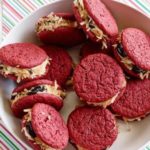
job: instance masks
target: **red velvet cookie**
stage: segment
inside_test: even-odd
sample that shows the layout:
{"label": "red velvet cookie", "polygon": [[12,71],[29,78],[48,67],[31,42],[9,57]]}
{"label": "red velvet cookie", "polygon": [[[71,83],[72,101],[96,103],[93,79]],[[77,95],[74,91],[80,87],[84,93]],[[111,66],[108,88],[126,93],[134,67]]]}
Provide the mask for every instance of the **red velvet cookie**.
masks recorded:
{"label": "red velvet cookie", "polygon": [[99,43],[97,43],[89,41],[87,42],[81,47],[80,54],[81,58],[84,58],[89,55],[97,53],[104,53],[110,55],[112,54],[112,49],[111,48],[109,49],[102,49],[102,45]]}
{"label": "red velvet cookie", "polygon": [[109,110],[105,109],[102,109],[98,107],[91,107],[83,106],[85,107],[80,107],[75,110],[70,114],[67,125],[68,126],[69,134],[69,135],[71,142],[75,144],[78,149],[95,150],[103,150],[111,146],[115,140],[118,134],[118,131],[115,119],[114,117]]}
{"label": "red velvet cookie", "polygon": [[80,64],[76,67],[74,74],[73,79],[74,88],[77,94],[80,98],[82,100],[88,103],[88,104],[99,105],[105,107],[111,104],[112,103],[122,95],[126,86],[126,81],[122,70],[115,60],[111,58],[111,57],[104,54],[92,54],[94,55],[90,55],[82,60]]}
{"label": "red velvet cookie", "polygon": [[43,48],[51,59],[51,62],[48,73],[46,76],[47,79],[54,81],[56,80],[59,85],[64,86],[65,86],[66,82],[69,78],[71,75],[73,69],[72,66],[73,63],[71,58],[65,49],[59,47],[53,46],[41,46],[41,48]]}
{"label": "red velvet cookie", "polygon": [[18,83],[22,81],[31,80],[43,77],[47,73],[49,64],[49,58],[45,52],[42,49],[35,45],[30,43],[13,43],[15,44],[10,44],[5,46],[0,49],[0,72],[3,76],[12,78],[13,79],[18,82]]}
{"label": "red velvet cookie", "polygon": [[147,34],[140,30],[135,28],[128,28],[124,30],[123,30],[118,41],[114,47],[114,53],[116,58],[120,63],[124,69],[127,73],[134,77],[137,77],[141,79],[148,78],[150,77],[150,42],[149,37]]}
{"label": "red velvet cookie", "polygon": [[50,13],[48,16],[40,18],[36,26],[36,32],[38,37],[43,43],[48,44],[55,44],[65,46],[74,46],[78,44],[80,44],[85,41],[86,38],[83,32],[79,27],[75,19],[74,15],[73,15],[69,13]]}
{"label": "red velvet cookie", "polygon": [[90,42],[90,41],[86,43],[81,47],[80,54],[81,58],[83,58],[87,57],[87,56],[92,54],[99,53],[102,51],[101,48],[100,44],[98,43]]}
{"label": "red velvet cookie", "polygon": [[30,144],[35,150],[56,149],[63,150],[67,145],[69,137],[68,134],[68,129],[59,113],[52,107],[48,105],[40,103],[38,103],[33,106],[32,110],[29,110],[22,120],[22,133],[23,133]]}
{"label": "red velvet cookie", "polygon": [[11,108],[13,112],[16,117],[21,117],[23,116],[25,112],[24,111],[25,109],[32,108],[34,104],[39,103],[45,103],[51,105],[57,109],[59,110],[63,105],[63,103],[64,93],[56,82],[54,82],[47,80],[34,80],[34,81],[26,83],[14,89],[13,93],[12,91],[11,102]]}
{"label": "red velvet cookie", "polygon": [[109,11],[106,7],[101,1],[102,0],[74,0],[73,4],[73,8],[74,14],[79,24],[80,24],[84,31],[91,40],[95,42],[99,42],[102,43],[102,49],[105,48],[107,48],[109,44],[113,42],[116,38],[118,34],[118,28],[115,20]]}
{"label": "red velvet cookie", "polygon": [[114,102],[111,106],[112,110],[118,115],[122,117],[124,119],[128,121],[140,120],[140,119],[145,117],[146,115],[150,113],[150,80],[144,79],[146,80],[140,81],[142,80],[132,80],[128,82],[127,87],[124,94],[123,95],[120,99]]}

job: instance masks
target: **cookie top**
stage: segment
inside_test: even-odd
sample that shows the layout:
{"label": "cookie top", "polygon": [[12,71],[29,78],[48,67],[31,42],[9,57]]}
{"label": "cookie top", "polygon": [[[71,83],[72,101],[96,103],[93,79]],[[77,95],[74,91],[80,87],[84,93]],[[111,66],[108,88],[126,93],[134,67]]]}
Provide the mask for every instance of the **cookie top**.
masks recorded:
{"label": "cookie top", "polygon": [[121,40],[123,47],[124,51],[126,52],[128,57],[138,66],[143,69],[148,70],[150,70],[150,43],[148,35],[142,31],[138,29],[134,28],[128,28],[124,30],[123,31],[121,35]]}
{"label": "cookie top", "polygon": [[71,58],[65,49],[59,47],[53,46],[41,46],[41,48],[43,48],[51,59],[52,59],[51,62],[49,69],[49,71],[46,77],[47,77],[47,79],[54,81],[55,79],[58,83],[58,84],[62,86],[65,85],[66,82],[68,78],[69,77],[71,76],[72,68],[72,60]]}
{"label": "cookie top", "polygon": [[[19,92],[20,92],[25,89],[29,89],[35,86],[40,85],[47,85],[45,84],[54,86],[54,82],[46,79],[37,79],[39,80],[34,80],[30,82],[25,83],[15,88],[12,93]],[[58,89],[60,89],[60,87],[58,84]]]}
{"label": "cookie top", "polygon": [[102,46],[98,43],[96,43],[89,41],[88,42],[84,44],[81,48],[80,53],[81,57],[84,58],[89,55],[97,53],[102,52],[101,47]]}
{"label": "cookie top", "polygon": [[100,150],[105,149],[110,146],[111,146],[115,139],[116,139],[118,132],[116,125],[116,122],[114,117],[109,110],[105,109],[102,109],[98,107],[93,107],[83,106],[85,107],[80,107],[76,109],[71,113],[69,117],[67,126],[68,126],[69,133],[70,139],[71,139],[73,143],[75,143],[77,147],[81,147],[81,149],[96,150]]}
{"label": "cookie top", "polygon": [[23,68],[31,68],[42,64],[48,57],[47,55],[42,49],[35,45],[30,43],[13,43],[15,44],[10,44],[5,46],[0,49],[0,62],[4,64],[12,67]]}
{"label": "cookie top", "polygon": [[59,17],[63,17],[61,18],[72,21],[76,21],[76,20],[73,14],[69,13],[65,12],[67,13],[52,13],[55,15]]}
{"label": "cookie top", "polygon": [[93,54],[83,59],[80,64],[76,67],[73,78],[74,88],[78,96],[83,100],[87,102],[102,102],[107,100],[115,96],[116,95],[120,94],[121,90],[125,88],[126,84],[125,78],[122,70],[115,60],[108,56],[104,54]]}
{"label": "cookie top", "polygon": [[142,80],[144,81],[138,80],[132,80],[128,82],[125,92],[121,98],[115,102],[111,106],[114,112],[123,117],[126,118],[130,119],[131,118],[143,117],[144,116],[148,113],[149,113],[150,107],[150,80]]}
{"label": "cookie top", "polygon": [[101,1],[102,0],[83,0],[84,5],[86,10],[90,16],[95,22],[97,26],[105,32],[108,36],[113,37],[117,35],[118,33],[118,28],[115,20],[108,9],[107,8]]}
{"label": "cookie top", "polygon": [[34,131],[37,136],[38,137],[45,143],[54,148],[59,149],[64,149],[66,146],[68,142],[68,130],[62,118],[58,112],[52,107],[48,105],[40,103],[37,104],[36,103],[32,109],[31,113],[32,119],[32,126]]}

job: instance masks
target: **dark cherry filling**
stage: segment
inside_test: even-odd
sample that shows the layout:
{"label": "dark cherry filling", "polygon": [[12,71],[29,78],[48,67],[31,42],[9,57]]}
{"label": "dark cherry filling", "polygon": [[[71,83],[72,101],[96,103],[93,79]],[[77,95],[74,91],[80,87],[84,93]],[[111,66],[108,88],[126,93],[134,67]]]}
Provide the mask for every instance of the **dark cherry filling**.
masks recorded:
{"label": "dark cherry filling", "polygon": [[96,27],[92,24],[89,24],[89,27],[92,29]]}
{"label": "dark cherry filling", "polygon": [[12,95],[11,98],[11,100],[15,99],[16,95]]}
{"label": "dark cherry filling", "polygon": [[4,69],[2,68],[4,67],[0,65],[0,70]]}
{"label": "dark cherry filling", "polygon": [[[127,55],[123,48],[122,44],[120,42],[117,46],[117,51],[119,55],[123,57],[127,57]],[[145,73],[145,71],[138,67],[139,66],[133,65],[132,70],[133,72],[138,74],[141,73]]]}
{"label": "dark cherry filling", "polygon": [[118,52],[120,56],[125,57],[128,55],[126,54],[121,43],[120,42],[117,46],[117,52]]}
{"label": "dark cherry filling", "polygon": [[27,122],[26,125],[27,130],[31,137],[34,138],[36,137],[36,135],[32,127],[31,121],[29,122]]}
{"label": "dark cherry filling", "polygon": [[38,86],[34,87],[30,92],[29,90],[28,95],[30,95],[35,94],[39,92],[43,92],[45,90],[44,86]]}
{"label": "dark cherry filling", "polygon": [[132,71],[136,73],[144,73],[144,70],[143,70],[138,67],[134,65],[133,66]]}
{"label": "dark cherry filling", "polygon": [[[37,86],[33,88],[32,87],[31,91],[28,92],[27,95],[31,95],[35,94],[39,92],[42,92],[46,90],[44,86]],[[11,98],[11,100],[14,100],[17,94],[16,95],[12,95]]]}
{"label": "dark cherry filling", "polygon": [[32,70],[28,70],[31,75],[33,74],[33,71]]}

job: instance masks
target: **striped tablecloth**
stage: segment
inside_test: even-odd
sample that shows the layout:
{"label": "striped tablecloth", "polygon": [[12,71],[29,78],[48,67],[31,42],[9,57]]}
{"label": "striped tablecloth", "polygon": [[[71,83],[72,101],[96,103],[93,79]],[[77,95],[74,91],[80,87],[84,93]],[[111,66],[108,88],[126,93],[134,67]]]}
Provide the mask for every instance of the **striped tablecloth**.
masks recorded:
{"label": "striped tablecloth", "polygon": [[[42,6],[47,4],[53,1],[57,1],[55,0],[0,0],[0,3],[2,7],[0,7],[1,10],[0,15],[2,16],[1,18],[2,24],[1,28],[2,32],[0,35],[4,38],[13,27],[21,20],[25,17],[27,16],[35,10]],[[26,148],[9,132],[4,126],[1,120],[0,121],[0,150],[25,150]],[[149,17],[150,17],[150,0],[117,0],[123,3],[127,4],[136,9],[140,11]],[[144,147],[142,150],[146,150]]]}

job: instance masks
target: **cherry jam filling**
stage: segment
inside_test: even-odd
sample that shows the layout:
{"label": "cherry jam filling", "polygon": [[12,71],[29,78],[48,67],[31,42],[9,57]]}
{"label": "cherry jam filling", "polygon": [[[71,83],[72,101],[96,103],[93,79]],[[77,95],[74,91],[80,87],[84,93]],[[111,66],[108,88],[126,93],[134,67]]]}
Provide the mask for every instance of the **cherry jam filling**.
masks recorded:
{"label": "cherry jam filling", "polygon": [[34,137],[35,139],[36,135],[32,127],[31,121],[26,123],[26,128],[29,134],[33,139]]}
{"label": "cherry jam filling", "polygon": [[[27,95],[32,95],[37,93],[40,92],[46,91],[46,90],[44,86],[37,86],[33,87],[30,91],[28,91]],[[14,100],[16,98],[17,94],[11,96],[11,100]]]}
{"label": "cherry jam filling", "polygon": [[[127,57],[127,55],[123,48],[122,44],[120,42],[117,46],[117,50],[118,54],[122,57]],[[143,73],[143,75],[146,71],[143,70],[137,66],[133,64],[132,67],[132,71],[137,74]]]}
{"label": "cherry jam filling", "polygon": [[31,91],[28,92],[28,96],[29,95],[35,94],[39,92],[44,92],[42,91],[46,90],[44,86],[37,86],[33,88],[32,87]]}

